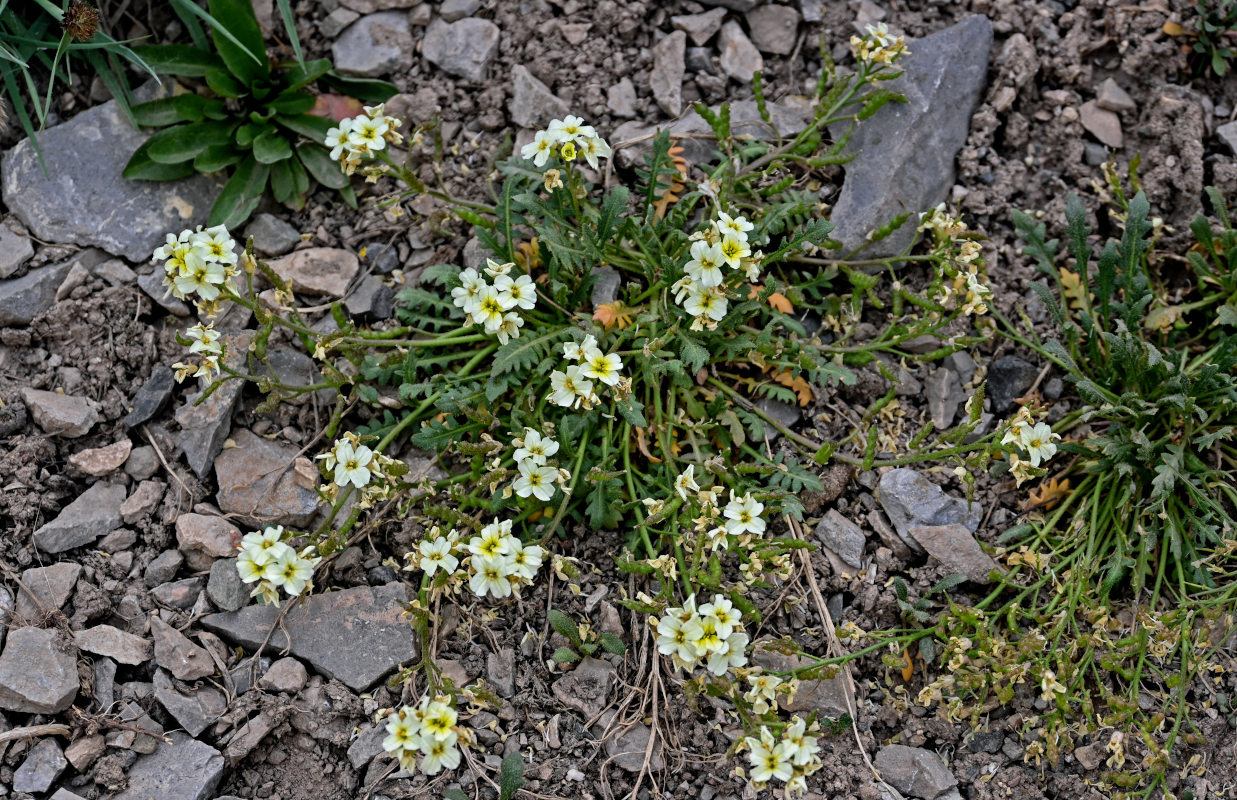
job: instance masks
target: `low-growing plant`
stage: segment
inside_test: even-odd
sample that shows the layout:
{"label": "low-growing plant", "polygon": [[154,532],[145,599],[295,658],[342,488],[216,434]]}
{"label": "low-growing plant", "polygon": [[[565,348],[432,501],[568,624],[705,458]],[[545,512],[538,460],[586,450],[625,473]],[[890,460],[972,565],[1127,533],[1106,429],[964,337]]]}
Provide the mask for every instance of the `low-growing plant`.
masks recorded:
{"label": "low-growing plant", "polygon": [[1193,36],[1191,59],[1197,72],[1209,71],[1222,79],[1229,69],[1229,62],[1237,53],[1237,0],[1197,0],[1195,7],[1196,16],[1192,22]]}
{"label": "low-growing plant", "polygon": [[193,33],[194,45],[144,45],[135,49],[155,72],[197,82],[197,92],[186,92],[133,106],[133,113],[139,125],[162,128],[134,152],[124,170],[125,178],[163,181],[231,169],[231,176],[211,209],[208,225],[235,227],[249,218],[268,189],[276,201],[299,210],[315,182],[337,191],[355,206],[355,194],[323,143],[332,121],[318,112],[318,97],[310,90],[317,84],[372,102],[382,102],[396,92],[395,87],[381,81],[347,78],[335,72],[329,59],[271,62],[251,3],[244,0],[211,0],[208,13],[189,3],[210,24],[214,51],[209,48],[199,20],[189,13],[183,19]]}

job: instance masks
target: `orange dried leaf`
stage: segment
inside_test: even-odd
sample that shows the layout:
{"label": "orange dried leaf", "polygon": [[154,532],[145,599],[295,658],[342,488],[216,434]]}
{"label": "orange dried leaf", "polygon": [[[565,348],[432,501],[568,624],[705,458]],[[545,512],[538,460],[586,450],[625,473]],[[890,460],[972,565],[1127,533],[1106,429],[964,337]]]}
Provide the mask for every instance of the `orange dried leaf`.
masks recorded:
{"label": "orange dried leaf", "polygon": [[910,682],[913,676],[913,662],[909,647],[903,650],[903,655],[906,666],[900,671],[905,682]]}
{"label": "orange dried leaf", "polygon": [[601,323],[606,330],[616,326],[621,330],[627,328],[633,323],[635,309],[625,306],[620,300],[609,303],[603,304],[595,308],[593,319]]}
{"label": "orange dried leaf", "polygon": [[805,407],[810,404],[814,396],[810,384],[801,376],[793,376],[789,370],[781,370],[771,373],[772,380],[796,392],[800,406]]}
{"label": "orange dried leaf", "polygon": [[[781,292],[773,292],[766,300],[770,307],[783,313],[789,314],[793,312],[794,308],[792,303]],[[764,285],[751,285],[748,297],[748,299],[757,299],[760,291],[764,289]]]}
{"label": "orange dried leaf", "polygon": [[1070,493],[1070,483],[1068,479],[1059,480],[1055,478],[1051,478],[1044,481],[1037,487],[1029,492],[1028,498],[1021,503],[1022,510],[1039,509],[1050,510]]}
{"label": "orange dried leaf", "polygon": [[1178,37],[1185,35],[1186,33],[1185,29],[1178,23],[1170,21],[1162,25],[1162,30],[1167,36]]}
{"label": "orange dried leaf", "polygon": [[634,428],[637,440],[637,447],[640,453],[648,460],[652,463],[662,463],[662,459],[652,455],[648,449],[645,437],[645,428]]}
{"label": "orange dried leaf", "polygon": [[515,254],[515,263],[527,274],[531,274],[542,266],[541,255],[538,238],[534,237],[528,242],[521,242],[516,245]]}
{"label": "orange dried leaf", "polygon": [[659,196],[654,206],[656,220],[663,219],[670,205],[678,201],[681,193],[686,187],[684,183],[688,175],[688,162],[681,156],[685,149],[676,143],[671,146],[668,153],[679,177],[672,178],[669,184],[658,188]]}

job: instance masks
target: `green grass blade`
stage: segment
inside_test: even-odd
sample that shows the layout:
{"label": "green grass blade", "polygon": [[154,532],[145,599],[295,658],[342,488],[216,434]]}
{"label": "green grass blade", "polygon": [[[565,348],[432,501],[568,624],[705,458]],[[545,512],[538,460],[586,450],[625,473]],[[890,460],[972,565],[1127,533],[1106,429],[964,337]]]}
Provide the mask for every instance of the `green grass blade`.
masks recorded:
{"label": "green grass blade", "polygon": [[[221,35],[241,50],[256,63],[261,64],[261,59],[247,48],[235,35],[224,26],[212,15],[189,0],[172,0],[173,6],[178,9],[183,8],[188,13],[199,17],[210,25],[213,30]],[[209,47],[204,42],[203,47]]]}
{"label": "green grass blade", "polygon": [[283,23],[296,59],[299,64],[304,68],[305,63],[301,45],[295,26],[295,21],[292,13],[290,0],[276,0]]}

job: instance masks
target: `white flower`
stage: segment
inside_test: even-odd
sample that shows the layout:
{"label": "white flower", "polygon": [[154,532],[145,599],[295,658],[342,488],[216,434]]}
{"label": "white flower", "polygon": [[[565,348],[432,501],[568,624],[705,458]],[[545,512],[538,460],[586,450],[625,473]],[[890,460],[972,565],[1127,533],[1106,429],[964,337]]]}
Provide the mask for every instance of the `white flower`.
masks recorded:
{"label": "white flower", "polygon": [[730,669],[747,665],[746,648],[749,642],[749,637],[743,632],[735,631],[726,638],[722,646],[708,656],[707,668],[710,673],[719,676],[724,674]]}
{"label": "white flower", "polygon": [[221,355],[222,351],[218,344],[220,333],[211,326],[204,326],[200,323],[185,330],[185,336],[193,341],[189,346],[189,351],[195,353],[203,353],[217,355]]}
{"label": "white flower", "polygon": [[717,634],[723,640],[731,636],[741,618],[741,614],[735,610],[731,601],[727,598],[719,594],[714,596],[713,602],[704,604],[700,607],[699,612],[702,617],[711,617],[716,624]]}
{"label": "white flower", "polygon": [[689,292],[684,307],[687,313],[699,319],[711,320],[714,324],[725,317],[727,309],[727,300],[724,294],[717,288],[706,288],[693,286]]}
{"label": "white flower", "polygon": [[505,275],[515,266],[513,262],[498,263],[492,259],[487,259],[484,271],[492,278],[496,279],[501,276]]}
{"label": "white flower", "polygon": [[614,386],[618,383],[621,377],[619,373],[623,365],[620,357],[616,354],[603,355],[599,350],[595,350],[587,355],[581,369],[581,374],[589,378],[593,378],[606,385]]}
{"label": "white flower", "polygon": [[327,147],[331,148],[330,158],[337,161],[341,160],[341,155],[346,151],[351,153],[352,149],[349,139],[349,134],[352,128],[353,121],[350,117],[340,121],[338,127],[333,127],[328,130],[324,143]]}
{"label": "white flower", "polygon": [[1051,431],[1051,426],[1046,423],[1038,423],[1032,427],[1023,429],[1020,444],[1027,450],[1030,462],[1033,467],[1039,467],[1042,461],[1048,461],[1057,451],[1057,447],[1053,442],[1061,437]]}
{"label": "white flower", "polygon": [[792,724],[783,730],[783,741],[789,745],[793,764],[797,766],[805,766],[813,759],[820,750],[816,737],[806,735],[806,722],[796,715]]}
{"label": "white flower", "polygon": [[393,753],[402,749],[418,749],[420,744],[419,723],[411,714],[405,713],[411,709],[404,709],[397,713],[392,715],[386,726],[387,736],[383,741],[382,745],[385,750]]}
{"label": "white flower", "polygon": [[675,490],[682,500],[687,500],[689,491],[694,492],[699,491],[699,487],[694,478],[694,474],[695,464],[689,466],[675,479]]}
{"label": "white flower", "polygon": [[529,275],[521,275],[513,279],[509,275],[503,274],[494,279],[494,285],[500,301],[506,310],[517,307],[527,310],[532,309],[536,306],[536,287]]}
{"label": "white flower", "polygon": [[497,291],[493,286],[487,285],[482,288],[478,294],[474,310],[470,312],[473,319],[477,324],[483,325],[487,333],[496,333],[503,327],[505,311],[499,298]]}
{"label": "white flower", "polygon": [[751,255],[750,249],[745,241],[732,234],[727,234],[722,240],[718,248],[725,261],[731,268],[736,269],[741,267],[743,259]]}
{"label": "white flower", "polygon": [[589,333],[580,343],[568,342],[563,345],[563,354],[566,359],[578,361],[584,358],[589,354],[598,350],[596,338]]}
{"label": "white flower", "polygon": [[695,643],[703,633],[699,621],[693,616],[686,621],[672,613],[673,609],[668,609],[667,614],[660,619],[657,628],[658,635],[656,641],[660,654],[675,656],[686,663],[694,663],[698,655]]}
{"label": "white flower", "polygon": [[455,571],[459,563],[458,558],[451,554],[453,543],[449,537],[444,536],[431,541],[423,540],[419,546],[420,556],[419,565],[427,576],[431,576],[440,568],[445,574],[449,575]]}
{"label": "white flower", "polygon": [[473,556],[471,564],[474,573],[469,582],[470,589],[479,597],[484,597],[488,594],[492,594],[499,599],[511,595],[511,586],[508,574],[509,565],[507,559],[503,557],[490,558],[482,556]]}
{"label": "white flower", "polygon": [[334,482],[341,487],[346,486],[350,483],[356,488],[360,489],[367,485],[371,478],[371,472],[368,466],[373,459],[373,450],[363,445],[354,448],[353,444],[347,440],[340,440],[334,449],[337,462],[334,471]]}
{"label": "white flower", "polygon": [[751,779],[757,783],[764,783],[775,777],[783,781],[789,780],[793,774],[793,769],[790,748],[784,741],[774,745],[772,737],[768,730],[762,728],[760,740],[748,736],[746,740],[750,748],[749,757],[752,768]]}
{"label": "white flower", "polygon": [[265,555],[265,551],[243,550],[237,558],[237,569],[242,582],[246,584],[256,582],[263,577],[266,560],[260,562],[254,558],[259,554]]}
{"label": "white flower", "polygon": [[235,242],[224,225],[218,225],[197,232],[191,235],[190,241],[206,261],[214,261],[232,265],[236,265],[237,259],[234,250]]}
{"label": "white flower", "polygon": [[282,541],[284,530],[283,526],[269,526],[260,532],[250,532],[244,536],[240,545],[242,552],[249,553],[255,564],[263,565],[279,558],[292,549]]}
{"label": "white flower", "polygon": [[759,535],[764,533],[766,526],[765,521],[759,516],[764,509],[763,505],[752,498],[750,494],[746,494],[740,499],[736,499],[732,490],[731,499],[724,510],[724,515],[728,520],[726,524],[727,532],[732,535],[738,535],[746,531]]}
{"label": "white flower", "polygon": [[451,293],[454,305],[462,309],[465,313],[472,314],[476,310],[480,294],[487,285],[485,279],[481,277],[475,269],[467,268],[460,273],[461,286],[453,289]]}
{"label": "white flower", "polygon": [[453,730],[451,736],[444,740],[437,739],[427,734],[422,735],[420,749],[423,755],[421,770],[428,775],[435,775],[444,768],[450,770],[458,767],[462,757],[456,746],[457,735]]}
{"label": "white flower", "polygon": [[598,158],[608,158],[612,155],[612,151],[609,145],[600,137],[592,136],[579,141],[581,151],[590,167],[597,169],[599,165]]}
{"label": "white flower", "polygon": [[470,554],[488,558],[494,558],[512,553],[512,541],[511,528],[512,524],[510,519],[485,525],[480,532],[480,536],[472,537],[466,547]]}
{"label": "white flower", "polygon": [[529,459],[535,464],[541,465],[546,463],[548,457],[558,452],[559,448],[557,441],[549,437],[543,437],[541,433],[531,428],[526,427],[524,435],[518,447],[514,453],[514,458],[517,464]]}
{"label": "white flower", "polygon": [[731,235],[746,243],[748,238],[747,232],[753,230],[753,225],[742,216],[732,217],[724,212],[718,211],[717,229],[723,237]]}
{"label": "white flower", "polygon": [[593,388],[592,382],[584,378],[581,373],[581,367],[573,365],[568,367],[565,372],[555,370],[551,375],[551,390],[550,401],[562,407],[578,406],[582,399],[591,395]]}
{"label": "white flower", "polygon": [[537,545],[520,545],[509,558],[510,574],[531,581],[534,577],[542,562],[544,553],[543,549]]}
{"label": "white flower", "polygon": [[386,143],[384,136],[390,127],[385,118],[381,117],[374,119],[367,116],[354,117],[351,129],[348,133],[348,142],[354,150],[363,154],[375,152],[384,148]]}
{"label": "white flower", "polygon": [[289,595],[300,595],[313,577],[313,564],[310,560],[302,558],[290,549],[281,558],[266,565],[264,569],[264,578],[276,586],[282,586]]}
{"label": "white flower", "polygon": [[520,330],[524,323],[523,318],[513,311],[508,311],[503,315],[501,324],[496,333],[499,343],[505,345],[511,339],[519,338]]}
{"label": "white flower", "polygon": [[594,138],[596,134],[594,128],[583,124],[583,119],[573,115],[567,115],[563,120],[552,120],[548,127],[549,133],[556,136],[560,142],[573,141],[582,142],[589,138]]}
{"label": "white flower", "polygon": [[549,501],[555,492],[555,483],[558,473],[553,467],[535,464],[531,459],[522,461],[518,465],[520,476],[513,482],[513,489],[519,497],[526,498],[531,495],[544,502]]}
{"label": "white flower", "polygon": [[457,711],[445,702],[436,701],[430,703],[421,716],[421,726],[424,733],[437,741],[448,741],[452,736],[454,727],[457,721]]}
{"label": "white flower", "polygon": [[723,280],[721,265],[727,261],[718,243],[711,244],[705,241],[697,241],[692,244],[690,251],[691,259],[684,266],[684,272],[692,278],[695,283],[702,287],[709,288],[719,286]]}
{"label": "white flower", "polygon": [[535,135],[534,140],[521,149],[521,156],[526,159],[532,159],[535,167],[540,168],[544,166],[552,153],[553,147],[561,141],[555,133],[548,131],[538,131]]}
{"label": "white flower", "polygon": [[214,300],[220,295],[220,287],[227,279],[225,264],[215,261],[207,262],[195,248],[184,255],[184,267],[172,281],[174,293],[180,300],[193,293],[199,294],[206,302]]}

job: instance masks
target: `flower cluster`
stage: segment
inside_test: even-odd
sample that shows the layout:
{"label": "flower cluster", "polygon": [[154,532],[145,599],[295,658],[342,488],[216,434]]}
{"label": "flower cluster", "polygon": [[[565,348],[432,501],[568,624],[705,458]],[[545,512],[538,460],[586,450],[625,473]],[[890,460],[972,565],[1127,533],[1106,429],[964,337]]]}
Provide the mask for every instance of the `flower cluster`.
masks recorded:
{"label": "flower cluster", "polygon": [[220,333],[214,329],[212,325],[204,325],[200,323],[185,330],[185,336],[190,342],[188,351],[201,357],[198,363],[175,362],[173,366],[177,382],[181,382],[188,377],[204,378],[209,382],[220,371],[219,360],[224,355],[220,339]]}
{"label": "flower cluster", "polygon": [[548,400],[559,406],[589,409],[600,401],[594,390],[594,381],[613,388],[622,399],[630,393],[630,379],[621,376],[623,362],[617,353],[604,354],[598,346],[596,338],[590,334],[580,341],[564,344],[563,353],[565,359],[579,363],[551,372],[551,393]]}
{"label": "flower cluster", "polygon": [[527,545],[511,533],[512,521],[496,521],[483,527],[478,536],[471,537],[466,545],[461,545],[460,536],[453,530],[443,533],[435,526],[420,544],[417,552],[407,554],[409,565],[406,569],[420,569],[429,577],[441,570],[449,582],[454,580],[461,582],[466,572],[459,570],[462,560],[466,571],[469,588],[480,598],[491,594],[498,598],[508,597],[523,585],[532,583],[544,557],[544,551],[539,545]]}
{"label": "flower cluster", "polygon": [[401,119],[385,115],[383,105],[365,106],[363,115],[341,120],[338,127],[329,128],[324,144],[331,149],[330,158],[339,162],[347,175],[352,175],[365,159],[372,158],[388,144],[398,146],[404,139],[397,129],[401,126]]}
{"label": "flower cluster", "polygon": [[417,706],[406,706],[390,713],[386,727],[388,735],[383,741],[383,749],[399,761],[401,768],[411,771],[416,767],[416,756],[421,755],[421,772],[433,776],[444,769],[452,770],[459,766],[461,759],[460,746],[471,744],[471,736],[466,728],[458,724],[458,715],[447,696],[430,697],[426,695]]}
{"label": "flower cluster", "polygon": [[941,204],[921,214],[917,231],[931,233],[936,243],[936,250],[946,256],[949,268],[943,288],[942,302],[949,302],[951,298],[962,297],[962,313],[978,316],[988,312],[988,300],[992,292],[981,280],[980,269],[982,249],[979,243],[968,236],[968,226],[962,219],[948,215],[945,204]]}
{"label": "flower cluster", "polygon": [[567,470],[555,467],[546,463],[548,458],[559,451],[558,441],[531,428],[525,428],[524,435],[512,441],[516,448],[514,456],[519,474],[510,488],[521,498],[532,496],[544,502],[549,501],[554,494],[556,483],[570,481],[570,474]]}
{"label": "flower cluster", "polygon": [[484,273],[493,279],[492,285],[473,268],[467,268],[460,275],[461,285],[451,290],[454,305],[462,309],[468,316],[465,328],[474,324],[482,326],[487,334],[495,334],[502,344],[519,337],[524,321],[516,309],[531,310],[537,305],[537,290],[532,278],[525,274],[513,277],[508,273],[515,267],[514,263],[499,264],[488,258]]}
{"label": "flower cluster", "polygon": [[745,743],[749,749],[752,787],[759,791],[773,778],[786,783],[785,793],[787,798],[802,796],[806,791],[806,777],[819,770],[823,764],[818,755],[820,748],[816,738],[820,727],[814,722],[810,726],[796,715],[783,730],[780,738],[776,738],[768,728],[762,726],[759,737],[745,737]]}
{"label": "flower cluster", "polygon": [[326,470],[333,473],[333,483],[323,488],[322,492],[333,503],[340,488],[351,487],[359,492],[357,503],[360,508],[368,508],[375,502],[389,498],[393,488],[390,478],[394,476],[394,468],[399,464],[395,460],[364,445],[359,436],[347,431],[327,452],[316,456],[314,460],[321,460]]}
{"label": "flower cluster", "polygon": [[[533,141],[522,148],[521,157],[532,160],[537,169],[544,167],[551,156],[556,156],[567,164],[578,157],[583,157],[594,170],[599,166],[598,158],[609,158],[612,152],[610,146],[597,134],[592,126],[584,125],[582,118],[568,114],[564,119],[551,121],[547,129],[536,133]],[[552,188],[549,179],[546,188]]]}
{"label": "flower cluster", "polygon": [[759,279],[762,255],[758,250],[754,255],[748,244],[748,233],[754,226],[743,216],[733,217],[719,210],[717,219],[712,221],[706,229],[691,235],[690,259],[683,267],[684,275],[672,286],[676,301],[693,317],[692,330],[715,329],[727,312],[728,304],[727,277],[723,267],[742,272],[748,281],[754,282]]}
{"label": "flower cluster", "polygon": [[284,528],[280,526],[269,526],[260,532],[252,532],[244,536],[240,545],[237,566],[242,582],[258,584],[251,594],[266,604],[278,603],[278,590],[281,586],[289,595],[298,596],[312,589],[312,580],[315,567],[321,560],[313,546],[306,547],[299,553],[284,541]]}
{"label": "flower cluster", "polygon": [[725,596],[716,593],[711,602],[697,608],[694,594],[680,608],[668,608],[662,619],[651,618],[649,623],[655,626],[657,633],[656,642],[660,653],[670,656],[674,667],[690,673],[703,662],[710,673],[719,676],[724,675],[730,669],[747,665],[746,648],[750,640],[742,625],[741,614]]}
{"label": "flower cluster", "polygon": [[[199,225],[196,231],[184,230],[179,235],[167,234],[165,244],[154,251],[152,260],[163,262],[164,280],[168,293],[182,300],[191,299],[203,316],[213,317],[217,312],[219,300],[224,290],[235,290],[232,279],[238,273],[235,243],[226,228],[221,225],[203,230]],[[178,362],[173,365],[178,383],[191,376],[211,380],[220,370],[219,361],[223,354],[218,332],[211,327],[198,324],[185,332],[190,352],[200,357],[200,361],[193,363]]]}
{"label": "flower cluster", "polygon": [[1028,479],[1046,474],[1047,470],[1040,466],[1055,455],[1060,436],[1052,431],[1051,426],[1044,422],[1036,423],[1027,407],[1023,406],[1009,423],[1001,442],[1004,445],[1012,445],[1024,452],[1025,458],[1018,452],[1010,453],[1010,470],[1019,485]]}
{"label": "flower cluster", "polygon": [[892,37],[886,23],[880,22],[874,26],[866,25],[867,34],[863,37],[852,36],[850,43],[855,58],[862,63],[892,65],[898,58],[910,54],[903,36]]}

